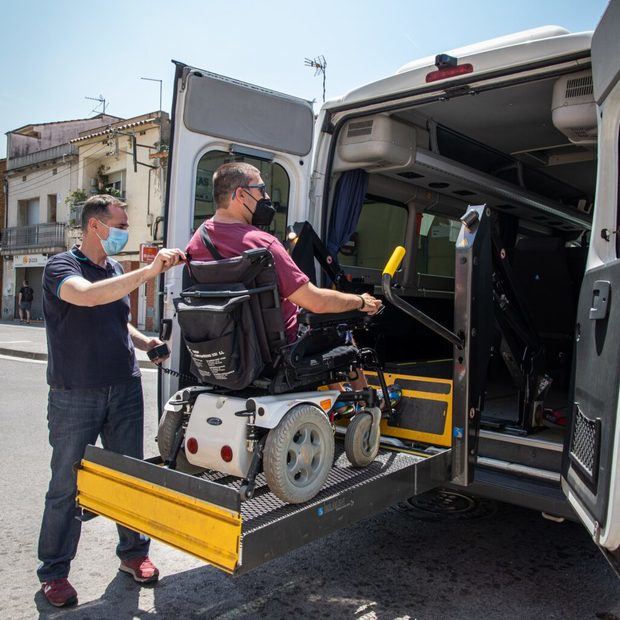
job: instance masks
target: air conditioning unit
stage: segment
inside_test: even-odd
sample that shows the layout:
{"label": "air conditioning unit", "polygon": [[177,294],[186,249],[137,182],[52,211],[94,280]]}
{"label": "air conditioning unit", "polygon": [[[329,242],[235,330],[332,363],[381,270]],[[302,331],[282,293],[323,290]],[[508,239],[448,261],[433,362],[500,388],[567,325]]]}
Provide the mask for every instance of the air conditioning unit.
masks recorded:
{"label": "air conditioning unit", "polygon": [[352,119],[346,123],[339,135],[333,170],[340,171],[362,168],[369,170],[385,170],[393,168],[401,168],[410,164],[413,160],[415,154],[416,138],[415,128],[393,119],[386,115],[376,115],[359,119]]}
{"label": "air conditioning unit", "polygon": [[593,94],[593,87],[592,72],[589,70],[567,75],[560,78],[554,84],[552,103],[552,124],[574,144],[595,144],[597,140],[597,123],[596,106]]}

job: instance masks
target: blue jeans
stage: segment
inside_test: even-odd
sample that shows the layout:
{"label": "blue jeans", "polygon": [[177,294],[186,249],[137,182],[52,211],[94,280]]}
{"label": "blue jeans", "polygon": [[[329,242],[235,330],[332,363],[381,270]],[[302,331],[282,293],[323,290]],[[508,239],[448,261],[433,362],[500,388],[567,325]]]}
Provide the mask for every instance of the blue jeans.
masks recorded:
{"label": "blue jeans", "polygon": [[[143,458],[143,400],[141,380],[138,376],[127,382],[103,388],[75,389],[64,389],[50,388],[48,402],[48,418],[49,440],[53,449],[51,463],[51,479],[46,497],[38,548],[38,557],[42,563],[37,571],[39,579],[43,581],[68,577],[70,564],[76,553],[81,530],[81,522],[76,518],[79,514],[75,504],[76,488],[76,475],[72,466],[82,459],[86,446],[94,443],[100,435],[104,448],[135,458]],[[121,560],[148,555],[150,538],[118,525],[119,541],[116,552]]]}

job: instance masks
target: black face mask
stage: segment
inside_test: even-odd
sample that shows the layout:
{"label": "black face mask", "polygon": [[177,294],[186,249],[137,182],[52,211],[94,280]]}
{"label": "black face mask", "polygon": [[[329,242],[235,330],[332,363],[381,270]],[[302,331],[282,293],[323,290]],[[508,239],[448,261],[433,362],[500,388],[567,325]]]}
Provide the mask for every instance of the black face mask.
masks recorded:
{"label": "black face mask", "polygon": [[[272,222],[276,212],[270,199],[262,198],[257,200],[255,210],[253,211],[244,203],[245,208],[252,213],[251,224],[257,227],[268,227]],[[252,195],[246,192],[250,197],[256,200]]]}

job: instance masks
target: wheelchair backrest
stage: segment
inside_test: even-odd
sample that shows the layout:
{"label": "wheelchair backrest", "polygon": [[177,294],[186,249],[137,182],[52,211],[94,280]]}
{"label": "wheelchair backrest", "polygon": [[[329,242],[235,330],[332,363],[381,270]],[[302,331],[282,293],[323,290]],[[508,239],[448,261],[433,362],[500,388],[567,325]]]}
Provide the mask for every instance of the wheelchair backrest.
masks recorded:
{"label": "wheelchair backrest", "polygon": [[286,345],[286,334],[281,308],[273,257],[267,248],[246,250],[241,256],[217,261],[191,261],[187,268],[192,285],[184,290],[179,299],[175,300],[179,325],[192,359],[191,371],[204,383],[235,390],[243,389],[262,374],[269,375],[282,347]]}

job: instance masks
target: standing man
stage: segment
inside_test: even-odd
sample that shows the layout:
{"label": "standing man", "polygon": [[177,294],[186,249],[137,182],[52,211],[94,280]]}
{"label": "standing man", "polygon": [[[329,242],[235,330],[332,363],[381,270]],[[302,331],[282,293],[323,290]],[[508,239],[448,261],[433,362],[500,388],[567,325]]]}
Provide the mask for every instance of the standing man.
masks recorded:
{"label": "standing man", "polygon": [[[40,564],[38,571],[43,593],[50,604],[58,607],[77,603],[77,593],[67,579],[71,562],[75,555],[80,535],[81,523],[76,518],[76,477],[72,465],[82,459],[87,444],[94,444],[100,435],[104,448],[136,458],[143,457],[143,399],[140,375],[133,347],[146,351],[162,343],[158,339],[144,336],[129,323],[130,308],[128,294],[142,284],[156,277],[185,259],[183,251],[175,249],[161,249],[152,264],[125,274],[119,263],[109,257],[122,251],[128,241],[128,221],[125,204],[110,195],[96,195],[87,200],[82,211],[83,243],[53,257],[46,264],[43,279],[43,304],[48,346],[47,380],[49,385],[48,410],[49,441],[52,447],[51,479],[46,497],[38,549]],[[159,573],[148,557],[149,538],[118,525],[119,541],[116,551],[120,559],[120,570],[129,573],[139,583],[157,581]]]}
{"label": "standing man", "polygon": [[34,291],[29,285],[28,281],[24,279],[22,288],[20,288],[18,295],[18,304],[20,320],[20,324],[22,324],[25,318],[27,324],[30,324],[31,312],[31,307],[34,295]]}

